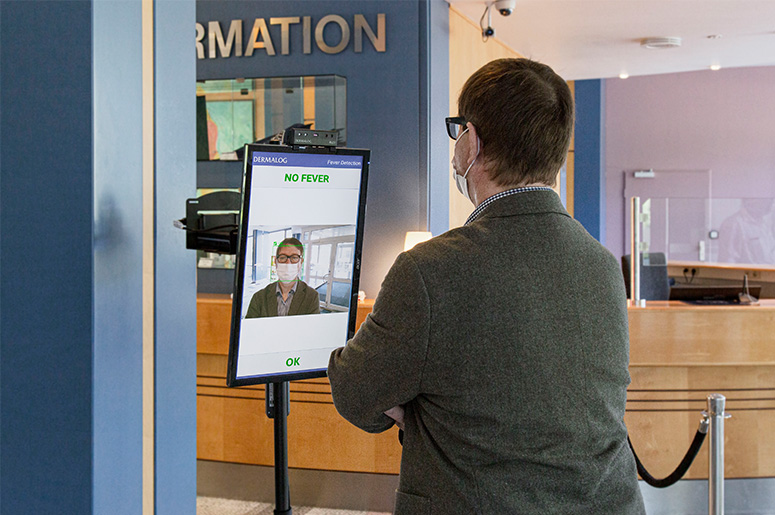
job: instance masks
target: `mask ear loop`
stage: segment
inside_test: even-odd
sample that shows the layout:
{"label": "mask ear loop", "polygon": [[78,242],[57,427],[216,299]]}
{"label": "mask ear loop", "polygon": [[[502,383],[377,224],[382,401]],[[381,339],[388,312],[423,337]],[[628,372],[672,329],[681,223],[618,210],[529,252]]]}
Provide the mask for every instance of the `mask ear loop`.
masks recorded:
{"label": "mask ear loop", "polygon": [[463,179],[466,179],[469,172],[472,167],[478,158],[480,151],[480,140],[478,136],[477,137],[477,153],[474,159],[468,167],[464,175],[463,174]]}

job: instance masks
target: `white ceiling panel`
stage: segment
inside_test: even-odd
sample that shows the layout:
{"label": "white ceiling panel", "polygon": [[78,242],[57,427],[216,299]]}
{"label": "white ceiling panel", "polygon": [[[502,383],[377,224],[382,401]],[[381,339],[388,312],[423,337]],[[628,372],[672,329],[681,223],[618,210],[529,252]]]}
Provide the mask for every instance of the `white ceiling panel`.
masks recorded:
{"label": "white ceiling panel", "polygon": [[[567,80],[616,77],[623,73],[633,76],[707,69],[714,63],[724,68],[751,66],[775,65],[775,0],[517,0],[512,16],[503,17],[493,8],[491,18],[496,37],[521,54],[548,64]],[[456,10],[478,24],[486,6],[486,2],[471,0],[447,0]],[[646,50],[639,43],[644,37],[682,37],[681,48]],[[722,35],[716,39],[709,39],[710,35]]]}

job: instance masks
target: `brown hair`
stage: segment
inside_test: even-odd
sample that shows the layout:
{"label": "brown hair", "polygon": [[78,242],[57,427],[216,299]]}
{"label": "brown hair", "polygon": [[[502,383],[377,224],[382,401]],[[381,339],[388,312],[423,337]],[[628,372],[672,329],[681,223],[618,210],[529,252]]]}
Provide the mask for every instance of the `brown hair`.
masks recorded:
{"label": "brown hair", "polygon": [[557,173],[566,159],[574,123],[574,104],[568,85],[550,67],[528,59],[509,58],[492,61],[479,69],[466,81],[458,100],[458,113],[475,127],[482,143],[482,157],[489,166],[490,176],[499,186],[514,186],[535,183],[554,185]]}
{"label": "brown hair", "polygon": [[276,255],[278,255],[281,248],[290,246],[294,247],[298,247],[301,255],[303,258],[304,252],[303,244],[296,238],[291,237],[285,239],[279,244],[277,248]]}

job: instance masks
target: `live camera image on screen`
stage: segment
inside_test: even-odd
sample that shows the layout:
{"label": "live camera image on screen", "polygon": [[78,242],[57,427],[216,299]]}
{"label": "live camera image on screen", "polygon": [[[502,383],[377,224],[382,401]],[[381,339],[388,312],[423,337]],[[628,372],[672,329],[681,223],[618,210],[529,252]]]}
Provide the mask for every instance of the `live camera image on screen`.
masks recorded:
{"label": "live camera image on screen", "polygon": [[346,342],[354,315],[350,313],[354,279],[357,284],[356,258],[359,251],[357,239],[363,172],[366,157],[362,155],[318,154],[272,151],[257,151],[248,146],[246,186],[241,241],[238,263],[240,270],[234,302],[235,306],[229,364],[229,383],[246,384],[274,381],[283,376],[324,375],[331,351]]}

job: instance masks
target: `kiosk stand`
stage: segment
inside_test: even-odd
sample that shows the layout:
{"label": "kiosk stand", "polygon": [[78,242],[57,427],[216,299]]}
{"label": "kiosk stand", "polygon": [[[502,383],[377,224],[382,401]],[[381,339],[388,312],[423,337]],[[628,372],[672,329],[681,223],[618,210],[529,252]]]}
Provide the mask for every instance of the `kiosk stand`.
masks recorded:
{"label": "kiosk stand", "polygon": [[[227,379],[228,387],[266,384],[266,415],[274,421],[275,515],[292,515],[289,492],[287,419],[290,407],[290,381],[325,376],[330,353],[354,335],[357,315],[357,299],[370,151],[365,149],[336,148],[337,132],[295,128],[288,136],[290,145],[246,145],[238,234]],[[281,291],[281,283],[297,284],[293,298],[281,316],[275,293]],[[299,252],[284,253],[283,247],[295,247]]]}
{"label": "kiosk stand", "polygon": [[289,396],[289,382],[276,382],[266,384],[266,415],[274,420],[274,457],[275,479],[275,496],[276,506],[274,510],[274,515],[292,515],[292,509],[290,505],[288,470],[287,419],[290,407]]}

